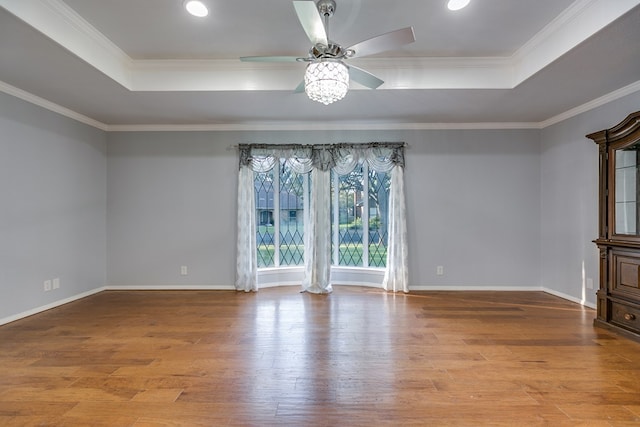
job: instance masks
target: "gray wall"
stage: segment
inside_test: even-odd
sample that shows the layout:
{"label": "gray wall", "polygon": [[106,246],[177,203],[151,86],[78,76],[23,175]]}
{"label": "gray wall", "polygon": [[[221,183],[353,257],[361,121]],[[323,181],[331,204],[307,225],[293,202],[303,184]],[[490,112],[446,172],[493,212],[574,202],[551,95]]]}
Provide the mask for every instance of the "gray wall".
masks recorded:
{"label": "gray wall", "polygon": [[[106,284],[106,137],[105,133],[0,92],[0,320],[98,289]],[[43,282],[55,278],[60,278],[60,288],[46,293],[43,289]]]}
{"label": "gray wall", "polygon": [[[0,279],[0,323],[95,291],[105,286],[230,286],[234,281],[237,155],[233,145],[248,142],[285,143],[400,141],[408,142],[406,178],[410,256],[410,280],[413,288],[517,288],[538,287],[593,305],[596,291],[584,288],[588,277],[598,286],[597,251],[592,242],[597,233],[597,148],[584,135],[616,124],[630,112],[639,110],[640,92],[541,130],[306,132],[158,132],[104,133],[0,92]],[[58,277],[62,288],[44,293],[43,282]],[[180,276],[180,265],[189,266],[189,276]],[[436,265],[444,266],[445,276],[436,276]]]}
{"label": "gray wall", "polygon": [[[165,286],[184,285],[197,286],[206,285],[233,286],[235,275],[235,223],[237,180],[237,156],[235,151],[226,148],[234,142],[222,136],[217,142],[211,134],[195,132],[142,132],[138,133],[113,133],[109,135],[107,209],[108,237],[107,267],[109,284],[120,286]],[[188,266],[188,276],[180,276],[181,265]]]}
{"label": "gray wall", "polygon": [[[595,295],[599,282],[598,250],[592,242],[598,236],[598,146],[584,135],[614,126],[632,112],[640,110],[640,92],[633,94],[544,129],[541,134],[542,147],[541,164],[542,190],[541,219],[542,229],[541,280],[544,287],[586,302],[595,306]],[[586,289],[587,278],[592,278],[594,289]]]}
{"label": "gray wall", "polygon": [[[527,287],[540,286],[540,179],[539,130],[464,131],[449,131],[321,132],[146,132],[110,133],[108,137],[108,284],[115,286],[228,286],[233,284],[235,275],[237,153],[233,145],[246,142],[283,143],[402,141],[408,142],[406,178],[410,256],[410,281],[412,286]],[[189,276],[180,276],[180,265],[189,266]],[[436,265],[444,266],[445,275],[436,277]]]}
{"label": "gray wall", "polygon": [[[539,286],[540,174],[538,131],[497,130],[493,131],[427,131],[416,134],[409,153],[406,184],[407,188],[408,222],[410,233],[410,281],[413,285],[512,287]],[[445,276],[435,276],[437,264],[444,267]]]}

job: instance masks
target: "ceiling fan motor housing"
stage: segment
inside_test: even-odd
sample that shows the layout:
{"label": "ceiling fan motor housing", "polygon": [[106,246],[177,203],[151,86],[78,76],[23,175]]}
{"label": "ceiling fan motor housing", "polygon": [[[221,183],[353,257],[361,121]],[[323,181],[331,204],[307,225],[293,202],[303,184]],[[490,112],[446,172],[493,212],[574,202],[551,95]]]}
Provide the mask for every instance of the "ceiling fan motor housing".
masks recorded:
{"label": "ceiling fan motor housing", "polygon": [[342,48],[339,44],[333,43],[329,43],[329,45],[325,46],[321,44],[318,44],[312,47],[310,51],[310,54],[313,59],[328,58],[339,58],[341,59],[349,56],[350,51]]}

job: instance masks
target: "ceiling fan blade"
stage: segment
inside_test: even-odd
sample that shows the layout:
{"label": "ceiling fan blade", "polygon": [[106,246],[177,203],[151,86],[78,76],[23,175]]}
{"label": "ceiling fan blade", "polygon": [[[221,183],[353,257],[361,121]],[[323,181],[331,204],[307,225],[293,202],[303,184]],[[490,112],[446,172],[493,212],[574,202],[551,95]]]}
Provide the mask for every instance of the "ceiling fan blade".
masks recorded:
{"label": "ceiling fan blade", "polygon": [[300,93],[305,92],[305,81],[303,80],[296,88],[294,91],[294,93]]}
{"label": "ceiling fan blade", "polygon": [[240,61],[245,62],[298,62],[298,57],[290,56],[248,56],[246,57],[240,57]]}
{"label": "ceiling fan blade", "polygon": [[325,27],[321,16],[314,1],[292,1],[299,20],[306,34],[315,47],[316,44],[328,45],[328,40]]}
{"label": "ceiling fan blade", "polygon": [[367,71],[357,67],[348,64],[349,71],[349,75],[350,79],[368,88],[375,89],[385,82]]}
{"label": "ceiling fan blade", "polygon": [[355,51],[353,57],[361,57],[395,49],[406,44],[415,42],[415,35],[412,27],[407,27],[405,28],[393,31],[365,40],[350,47],[347,49]]}

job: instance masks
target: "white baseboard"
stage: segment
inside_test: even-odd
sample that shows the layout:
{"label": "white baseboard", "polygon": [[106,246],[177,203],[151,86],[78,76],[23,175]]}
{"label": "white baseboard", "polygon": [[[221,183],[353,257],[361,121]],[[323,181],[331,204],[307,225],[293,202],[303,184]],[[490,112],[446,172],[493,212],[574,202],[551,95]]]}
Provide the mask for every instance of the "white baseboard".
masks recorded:
{"label": "white baseboard", "polygon": [[541,289],[546,293],[565,299],[576,303],[590,308],[595,309],[597,308],[595,303],[587,302],[589,301],[579,299],[571,296],[551,289],[545,288]]}
{"label": "white baseboard", "polygon": [[522,287],[514,286],[452,286],[430,285],[420,285],[416,286],[411,286],[409,291],[533,291],[544,292],[581,305],[589,308],[596,309],[596,304],[591,302],[574,297],[564,293],[540,286],[526,286]]}
{"label": "white baseboard", "polygon": [[477,286],[461,285],[410,285],[410,291],[544,291],[543,287],[537,286],[501,286],[481,285]]}
{"label": "white baseboard", "polygon": [[0,325],[3,325],[46,311],[80,299],[82,299],[100,292],[106,290],[106,287],[101,287],[93,290],[89,291],[79,294],[60,300],[29,310],[7,317],[0,319]]}
{"label": "white baseboard", "polygon": [[260,289],[278,287],[285,286],[283,287],[298,286],[302,287],[301,286],[301,282],[299,281],[291,281],[289,282],[281,282],[283,283],[270,282],[259,284],[258,288]]}
{"label": "white baseboard", "polygon": [[104,290],[125,291],[138,291],[151,290],[155,291],[160,290],[173,290],[171,291],[180,290],[235,290],[235,287],[231,285],[187,285],[178,284],[174,285],[109,285],[103,288]]}
{"label": "white baseboard", "polygon": [[[60,300],[42,306],[0,319],[0,325],[7,324],[45,311],[74,301],[79,300],[103,291],[112,290],[128,291],[155,290],[235,290],[235,286],[229,285],[164,285],[160,286],[126,285],[110,285],[98,288]],[[596,307],[595,303],[588,302],[554,290],[537,286],[527,286],[523,287],[511,286],[453,286],[431,285],[415,285],[410,287],[410,291],[541,291],[590,308],[595,309]],[[380,285],[371,283],[363,283],[346,281],[339,283],[335,283],[336,286],[360,286],[376,288],[380,288]],[[277,283],[267,283],[260,286],[264,288],[282,286],[299,286],[301,282]]]}

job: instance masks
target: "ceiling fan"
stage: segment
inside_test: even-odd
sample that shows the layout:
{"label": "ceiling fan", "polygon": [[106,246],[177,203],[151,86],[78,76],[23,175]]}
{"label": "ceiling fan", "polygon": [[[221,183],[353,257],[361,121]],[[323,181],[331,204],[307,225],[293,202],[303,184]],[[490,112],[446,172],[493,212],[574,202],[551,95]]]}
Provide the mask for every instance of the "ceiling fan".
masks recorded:
{"label": "ceiling fan", "polygon": [[307,55],[303,57],[289,56],[249,56],[239,58],[245,62],[304,62],[308,63],[304,81],[296,88],[296,92],[305,91],[311,99],[327,104],[338,100],[345,96],[348,90],[349,78],[368,88],[375,89],[385,82],[367,71],[352,65],[346,65],[343,60],[371,55],[385,51],[392,50],[415,41],[415,36],[412,26],[393,31],[373,37],[346,48],[329,39],[329,19],[334,13],[336,9],[336,0],[320,0],[316,1],[306,1],[292,1],[299,20],[312,45]]}

